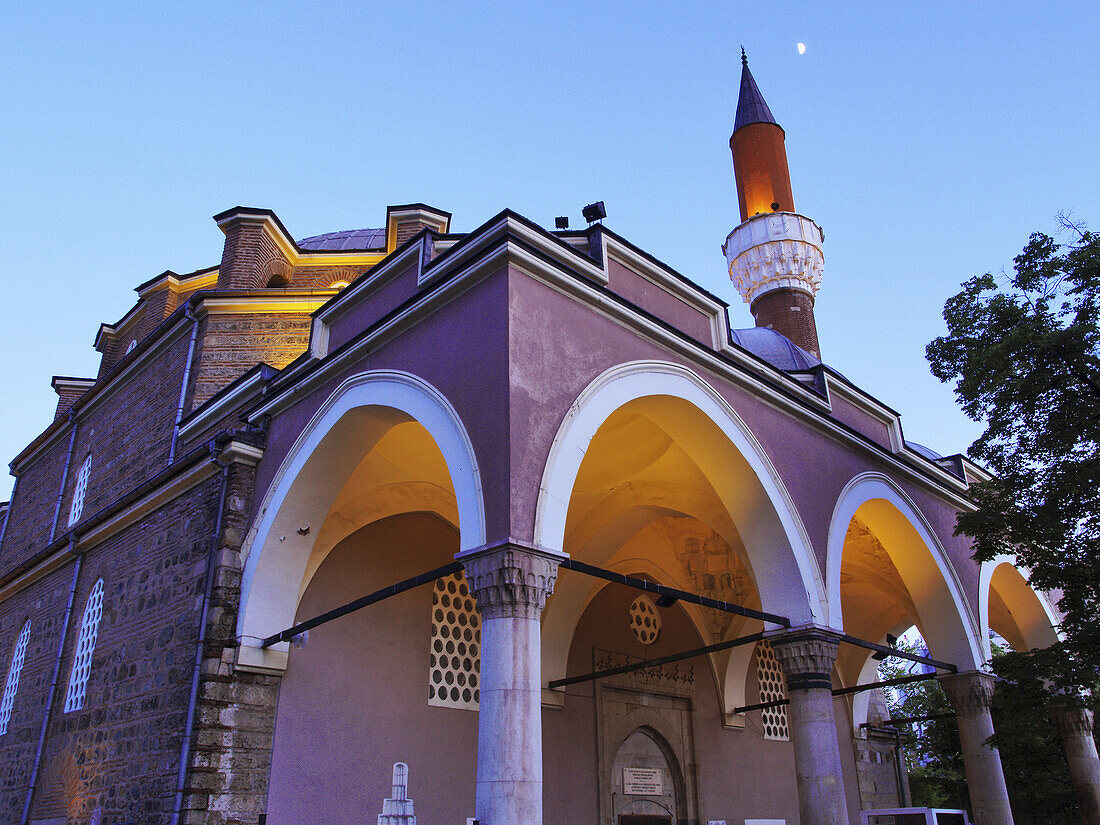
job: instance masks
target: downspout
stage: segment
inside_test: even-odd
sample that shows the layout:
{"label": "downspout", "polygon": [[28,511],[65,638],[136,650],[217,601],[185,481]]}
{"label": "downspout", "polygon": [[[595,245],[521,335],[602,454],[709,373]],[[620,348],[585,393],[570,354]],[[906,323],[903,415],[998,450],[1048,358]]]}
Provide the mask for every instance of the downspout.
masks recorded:
{"label": "downspout", "polygon": [[191,373],[194,351],[196,343],[199,323],[198,317],[194,313],[190,306],[186,312],[186,317],[193,322],[188,349],[175,418],[172,438],[168,460],[168,464],[172,463],[176,451],[180,427],[183,415],[187,389]]}
{"label": "downspout", "polygon": [[75,414],[71,410],[68,415],[72,428],[56,502],[52,525],[47,545],[52,544],[55,539],[63,497],[71,464],[77,429]]}
{"label": "downspout", "polygon": [[13,484],[12,491],[5,516],[3,525],[0,528],[0,547],[2,547],[3,543],[11,516],[12,509],[15,503],[20,476],[16,476]]}
{"label": "downspout", "polygon": [[[19,825],[27,825],[39,774],[47,731],[53,704],[57,690],[64,647],[74,602],[83,555],[75,555],[73,578],[60,632],[57,651],[53,668],[50,688],[48,692],[29,785]],[[69,547],[71,552],[75,551],[75,536],[70,542]]]}
{"label": "downspout", "polygon": [[218,548],[227,489],[230,464],[223,462],[217,455],[216,443],[211,441],[212,462],[223,469],[218,502],[218,507],[214,530],[206,563],[204,591],[200,619],[198,640],[196,647],[184,733],[182,740],[171,821],[171,825],[178,825],[182,814],[183,800],[191,750],[193,730],[200,684],[201,670],[205,649],[207,621],[216,565],[215,560]]}

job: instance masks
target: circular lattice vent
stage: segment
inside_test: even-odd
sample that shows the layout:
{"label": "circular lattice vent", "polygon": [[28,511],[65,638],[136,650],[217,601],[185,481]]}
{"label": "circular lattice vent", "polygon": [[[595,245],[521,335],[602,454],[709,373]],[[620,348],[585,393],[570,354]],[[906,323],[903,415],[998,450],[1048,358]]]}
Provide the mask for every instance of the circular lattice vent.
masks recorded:
{"label": "circular lattice vent", "polygon": [[629,610],[630,627],[635,637],[644,645],[649,645],[655,642],[660,634],[661,626],[660,616],[654,603],[647,596],[639,596],[631,604]]}
{"label": "circular lattice vent", "polygon": [[429,705],[477,710],[479,705],[480,691],[480,633],[481,619],[474,599],[461,572],[436,581],[433,593],[429,694]]}
{"label": "circular lattice vent", "polygon": [[[786,681],[772,647],[767,641],[760,641],[757,647],[757,660],[760,698],[761,702],[781,701],[787,699]],[[787,741],[789,737],[787,706],[781,705],[762,709],[761,716],[765,739]]]}

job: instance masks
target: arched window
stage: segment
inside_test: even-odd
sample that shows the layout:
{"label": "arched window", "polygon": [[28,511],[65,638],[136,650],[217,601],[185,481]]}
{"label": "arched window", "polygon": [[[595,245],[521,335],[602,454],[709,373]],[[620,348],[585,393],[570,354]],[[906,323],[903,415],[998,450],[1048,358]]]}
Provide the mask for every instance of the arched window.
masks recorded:
{"label": "arched window", "polygon": [[2,699],[0,703],[0,735],[7,732],[12,712],[21,672],[29,639],[31,624],[29,620],[24,624],[16,642],[7,676]]}
{"label": "arched window", "polygon": [[73,493],[68,523],[70,527],[74,525],[78,522],[82,512],[90,473],[91,458],[91,454],[89,453],[82,465],[77,478]]}
{"label": "arched window", "polygon": [[[780,701],[787,699],[786,681],[772,647],[767,641],[760,641],[757,646],[757,667],[759,684],[760,702]],[[783,705],[762,709],[762,721],[765,739],[783,741],[789,741],[787,708]]]}
{"label": "arched window", "polygon": [[96,643],[103,605],[104,582],[99,578],[88,598],[84,611],[67,693],[64,712],[82,709],[84,704],[85,694],[90,673],[93,653]]}

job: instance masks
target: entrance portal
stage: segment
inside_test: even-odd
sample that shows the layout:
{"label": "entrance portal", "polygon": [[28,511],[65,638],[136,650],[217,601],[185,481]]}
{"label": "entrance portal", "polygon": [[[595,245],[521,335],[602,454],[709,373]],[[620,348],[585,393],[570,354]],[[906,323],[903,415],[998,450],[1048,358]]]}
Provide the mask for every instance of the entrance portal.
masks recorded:
{"label": "entrance portal", "polygon": [[657,740],[657,733],[645,728],[639,728],[629,735],[620,746],[612,767],[612,806],[618,825],[671,825],[682,820],[682,780],[677,769]]}

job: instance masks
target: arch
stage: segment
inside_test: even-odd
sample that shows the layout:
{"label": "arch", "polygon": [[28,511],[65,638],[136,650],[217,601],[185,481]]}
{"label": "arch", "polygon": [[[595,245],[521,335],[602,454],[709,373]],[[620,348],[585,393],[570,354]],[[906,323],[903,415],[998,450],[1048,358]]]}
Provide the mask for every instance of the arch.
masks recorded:
{"label": "arch", "polygon": [[[574,487],[590,443],[609,416],[631,402],[648,403],[644,411],[680,442],[710,481],[722,506],[742,538],[763,608],[786,615],[796,624],[824,621],[826,614],[825,588],[806,530],[784,485],[759,442],[728,402],[698,375],[685,367],[664,362],[638,361],[613,367],[595,379],[579,396],[561,424],[548,455],[539,492],[534,529],[535,546],[564,554],[567,518]],[[571,639],[587,599],[577,593],[570,606],[550,604],[543,634],[543,677],[546,681],[564,673]],[[641,514],[626,514],[619,524],[608,524],[601,535],[592,535],[594,542],[606,547],[610,533],[639,530]],[[567,587],[560,581],[554,599],[561,602]],[[660,399],[672,399],[680,405],[657,405]]]}
{"label": "arch", "polygon": [[[293,624],[298,602],[310,575],[321,561],[312,554],[318,541],[330,548],[339,540],[321,528],[341,489],[363,458],[397,425],[414,421],[425,429],[441,455],[454,492],[455,512],[443,516],[457,519],[460,553],[485,544],[485,516],[480,474],[472,444],[456,410],[438,390],[418,377],[404,372],[381,370],[361,373],[347,379],[328,397],[296,439],[269,486],[242,549],[244,567],[237,630],[241,642],[238,665],[246,668],[279,671],[285,668],[287,644],[260,650],[258,641]],[[396,509],[388,503],[381,512],[390,516]],[[357,529],[363,525],[353,521],[348,529]]]}
{"label": "arch", "polygon": [[922,634],[936,656],[950,660],[962,670],[978,669],[983,661],[977,622],[963,595],[962,587],[942,545],[926,519],[901,488],[883,474],[871,472],[857,475],[843,489],[835,506],[829,530],[827,557],[828,594],[831,626],[838,630],[845,628],[840,591],[844,544],[848,529],[858,510],[862,520],[875,532],[890,537],[883,543],[910,593],[919,615]]}
{"label": "arch", "polygon": [[1003,632],[997,631],[1019,650],[1047,647],[1054,644],[1059,640],[1057,617],[1045,594],[1035,591],[1030,585],[1026,577],[1016,566],[1015,559],[1007,555],[1003,555],[982,563],[979,582],[978,608],[983,655],[988,659],[991,655],[990,631],[993,630],[990,613],[991,592],[995,592],[1009,611],[1012,628],[1005,628],[1016,637],[1011,638]]}

